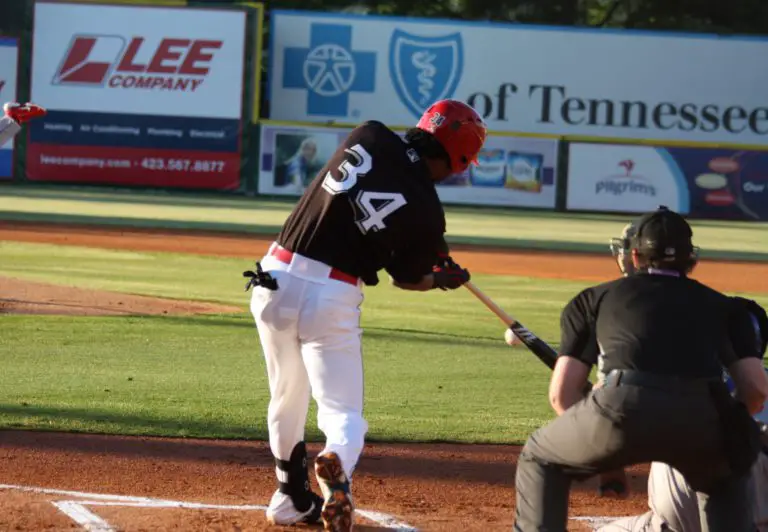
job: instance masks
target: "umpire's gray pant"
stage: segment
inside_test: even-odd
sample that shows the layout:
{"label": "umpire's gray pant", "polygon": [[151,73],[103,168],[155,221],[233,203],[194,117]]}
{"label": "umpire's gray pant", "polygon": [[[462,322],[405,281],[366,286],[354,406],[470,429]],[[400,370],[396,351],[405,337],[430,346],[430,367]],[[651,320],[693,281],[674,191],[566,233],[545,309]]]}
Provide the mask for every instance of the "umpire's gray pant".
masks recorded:
{"label": "umpire's gray pant", "polygon": [[569,492],[572,480],[582,480],[603,472],[631,465],[656,461],[667,463],[680,471],[697,493],[703,532],[755,532],[747,477],[735,478],[729,475],[717,413],[709,394],[698,392],[671,392],[628,385],[609,386],[597,390],[529,437],[520,455],[516,475],[516,512],[514,530],[520,532],[558,532],[567,530]]}

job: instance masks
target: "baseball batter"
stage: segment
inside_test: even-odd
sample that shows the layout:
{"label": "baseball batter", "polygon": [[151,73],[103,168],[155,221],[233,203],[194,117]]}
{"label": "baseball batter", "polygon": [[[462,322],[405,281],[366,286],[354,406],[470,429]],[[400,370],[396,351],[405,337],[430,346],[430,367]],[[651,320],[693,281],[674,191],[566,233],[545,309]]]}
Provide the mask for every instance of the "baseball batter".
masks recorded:
{"label": "baseball batter", "polygon": [[9,102],[4,104],[3,108],[4,114],[0,119],[0,146],[4,145],[12,139],[21,129],[22,125],[32,119],[46,115],[46,110],[38,105],[30,103],[22,104],[15,102]]}
{"label": "baseball batter", "polygon": [[[643,515],[624,518],[608,524],[598,529],[599,532],[701,532],[698,501],[695,492],[686,481],[681,473],[667,464],[659,462],[652,462],[648,482],[648,501],[650,510]],[[764,433],[764,448],[752,470],[752,491],[754,498],[754,516],[758,532],[768,532],[768,433]],[[768,321],[765,310],[755,302],[739,298],[735,298],[745,305],[750,313],[757,338],[756,350],[764,356],[768,339]],[[612,239],[611,250],[623,274],[630,275],[634,270],[628,253],[630,240],[634,235],[636,227],[634,223],[630,223],[624,229],[620,238]],[[768,424],[768,401],[762,411],[754,418],[764,424]]]}
{"label": "baseball batter", "polygon": [[[353,130],[326,165],[311,182],[256,271],[244,272],[254,287],[251,306],[266,362],[271,398],[267,415],[271,450],[275,458],[278,487],[268,506],[267,519],[277,525],[322,520],[326,531],[349,531],[354,524],[350,482],[363,447],[368,427],[363,415],[363,376],[360,316],[364,285],[377,285],[379,271],[385,268],[395,286],[406,290],[457,289],[470,279],[469,272],[454,263],[444,239],[445,217],[434,185],[453,174],[465,171],[477,156],[486,138],[486,125],[472,107],[455,100],[443,100],[431,105],[414,128],[407,131],[404,140],[380,122],[368,121]],[[318,405],[318,425],[326,438],[325,447],[315,459],[315,473],[324,498],[310,492],[304,435],[310,393]]]}

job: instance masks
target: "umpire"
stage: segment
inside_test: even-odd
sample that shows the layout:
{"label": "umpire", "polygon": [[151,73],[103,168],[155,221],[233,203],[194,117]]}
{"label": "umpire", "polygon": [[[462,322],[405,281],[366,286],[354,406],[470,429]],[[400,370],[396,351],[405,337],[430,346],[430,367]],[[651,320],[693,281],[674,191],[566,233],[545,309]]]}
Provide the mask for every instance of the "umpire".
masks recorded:
{"label": "umpire", "polygon": [[[691,228],[682,216],[663,208],[640,217],[630,250],[636,274],[585,289],[570,301],[561,314],[561,351],[549,386],[550,403],[560,416],[531,435],[521,453],[516,474],[516,513],[514,531],[566,531],[570,482],[635,464],[656,461],[667,463],[682,473],[698,495],[703,532],[754,532],[747,477],[760,449],[759,431],[749,412],[759,411],[768,395],[768,382],[753,349],[743,349],[731,343],[730,337],[755,338],[747,312],[728,297],[688,277],[697,262],[698,249],[693,246]],[[585,399],[582,391],[594,363],[607,377]],[[725,367],[736,384],[738,400],[731,397],[721,377]]]}

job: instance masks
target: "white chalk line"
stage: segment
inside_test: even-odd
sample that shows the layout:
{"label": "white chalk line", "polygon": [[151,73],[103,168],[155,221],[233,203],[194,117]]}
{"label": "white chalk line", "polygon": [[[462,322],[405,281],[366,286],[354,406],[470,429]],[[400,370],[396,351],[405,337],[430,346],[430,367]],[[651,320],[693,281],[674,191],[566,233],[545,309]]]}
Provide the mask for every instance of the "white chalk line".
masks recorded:
{"label": "white chalk line", "polygon": [[156,501],[152,500],[145,502],[138,502],[94,500],[87,500],[83,501],[65,501],[68,502],[76,502],[82,505],[89,506],[100,506],[150,508],[167,508],[190,509],[230,510],[247,511],[266,511],[267,506],[259,505],[226,505],[195,503],[191,503],[176,501]]}
{"label": "white chalk line", "polygon": [[[88,499],[84,501],[61,501],[51,503],[87,530],[95,532],[114,532],[114,530],[105,520],[89,511],[85,506],[108,506],[150,508],[218,509],[225,510],[254,511],[253,510],[265,511],[267,507],[262,505],[226,505],[197,503],[144,497],[91,493],[56,489],[6,484],[0,484],[0,490],[10,490],[31,492],[41,494],[61,495]],[[418,532],[418,529],[387,514],[366,510],[355,510],[359,515],[376,523],[382,527],[400,532]],[[586,521],[594,526],[602,525],[621,518],[604,516],[580,516],[569,518],[576,521]]]}
{"label": "white chalk line", "polygon": [[585,521],[592,526],[594,530],[601,526],[607,525],[607,524],[617,520],[626,518],[627,517],[615,516],[581,516],[577,517],[570,517],[569,520],[581,521]]}
{"label": "white chalk line", "polygon": [[63,490],[57,489],[5,484],[0,484],[0,490],[9,490],[31,492],[40,494],[63,495],[81,498],[85,498],[97,500],[104,500],[128,502],[155,502],[159,501],[172,503],[177,501],[173,501],[161,499],[155,499],[143,497],[103,494]]}
{"label": "white chalk line", "polygon": [[[0,484],[0,490],[10,490],[30,492],[39,494],[60,495],[81,498],[86,500],[53,502],[52,504],[87,530],[95,532],[114,532],[113,528],[105,520],[89,511],[85,506],[119,506],[153,508],[216,509],[244,511],[258,510],[265,511],[267,506],[257,505],[225,505],[209,504],[131,496],[91,493],[38,487],[4,484]],[[394,530],[398,532],[417,532],[418,529],[387,514],[368,510],[355,510],[359,515],[374,522],[384,528]]]}
{"label": "white chalk line", "polygon": [[418,529],[408,524],[398,520],[393,517],[383,513],[365,510],[356,510],[354,512],[378,524],[379,525],[389,529],[393,529],[399,532],[418,532]]}
{"label": "white chalk line", "polygon": [[80,525],[86,530],[90,532],[115,532],[111,525],[101,517],[91,512],[81,503],[74,501],[60,501],[58,502],[51,502],[54,506],[71,519]]}

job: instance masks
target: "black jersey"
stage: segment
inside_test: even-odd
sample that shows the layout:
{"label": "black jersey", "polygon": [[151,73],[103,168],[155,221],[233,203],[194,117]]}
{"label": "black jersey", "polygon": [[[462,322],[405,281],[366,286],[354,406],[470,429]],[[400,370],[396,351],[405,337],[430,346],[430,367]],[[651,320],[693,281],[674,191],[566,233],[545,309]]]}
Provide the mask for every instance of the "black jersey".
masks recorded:
{"label": "black jersey", "polygon": [[728,297],[692,279],[658,274],[637,273],[631,276],[588,288],[574,297],[564,309],[561,318],[561,355],[576,357],[588,365],[596,364],[603,373],[628,369],[689,378],[720,378],[723,368],[741,358],[759,356],[749,343],[754,337],[747,311]]}
{"label": "black jersey", "polygon": [[443,209],[425,163],[408,143],[380,122],[369,121],[354,129],[313,180],[286,221],[277,239],[278,244],[292,251],[361,278],[368,285],[378,284],[378,270],[385,269],[396,281],[414,283],[432,271],[439,252],[448,251],[444,240],[445,220]]}

